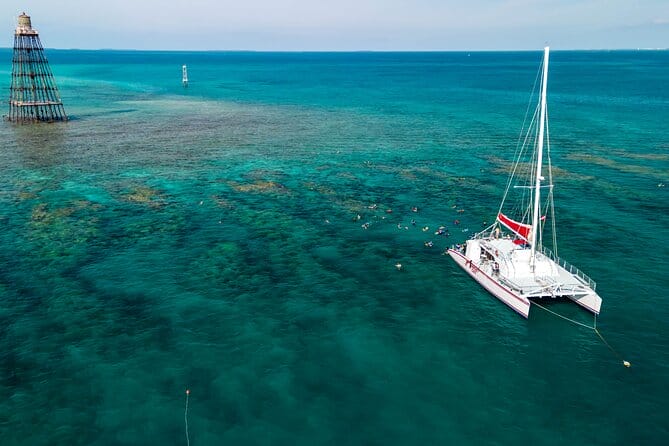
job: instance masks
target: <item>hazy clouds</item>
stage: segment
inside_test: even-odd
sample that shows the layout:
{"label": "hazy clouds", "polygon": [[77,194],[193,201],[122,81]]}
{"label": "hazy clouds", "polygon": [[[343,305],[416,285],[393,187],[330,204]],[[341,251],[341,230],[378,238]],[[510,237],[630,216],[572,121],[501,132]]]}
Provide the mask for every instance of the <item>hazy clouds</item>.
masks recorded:
{"label": "hazy clouds", "polygon": [[628,48],[669,46],[669,0],[588,0],[584,1],[512,0],[470,0],[466,1],[408,0],[339,0],[335,1],[301,0],[245,0],[186,0],[182,2],[151,0],[114,0],[106,2],[75,0],[38,0],[28,1],[4,0],[0,6],[5,37],[3,46],[10,46],[17,15],[24,10],[33,17],[33,24],[40,32],[45,46],[63,48],[209,49],[294,50],[366,50],[537,49],[547,42],[557,48]]}

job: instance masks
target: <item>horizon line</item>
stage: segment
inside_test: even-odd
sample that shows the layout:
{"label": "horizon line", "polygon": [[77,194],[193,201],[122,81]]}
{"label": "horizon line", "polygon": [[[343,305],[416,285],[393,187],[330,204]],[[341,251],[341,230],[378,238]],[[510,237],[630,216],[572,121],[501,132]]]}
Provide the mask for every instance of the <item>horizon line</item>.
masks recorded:
{"label": "horizon line", "polygon": [[[216,52],[261,53],[449,53],[463,53],[467,52],[471,53],[494,52],[528,52],[543,51],[543,48],[531,49],[429,49],[368,49],[346,50],[323,49],[311,50],[288,49],[284,50],[242,49],[146,49],[124,48],[73,48],[51,47],[44,47],[45,50],[84,51],[125,51],[148,52]],[[571,51],[580,51],[584,52],[599,51],[668,51],[669,47],[660,48],[642,47],[629,47],[627,48],[560,48],[562,49],[551,48],[552,52]],[[13,50],[13,47],[0,47],[0,49],[4,49]]]}

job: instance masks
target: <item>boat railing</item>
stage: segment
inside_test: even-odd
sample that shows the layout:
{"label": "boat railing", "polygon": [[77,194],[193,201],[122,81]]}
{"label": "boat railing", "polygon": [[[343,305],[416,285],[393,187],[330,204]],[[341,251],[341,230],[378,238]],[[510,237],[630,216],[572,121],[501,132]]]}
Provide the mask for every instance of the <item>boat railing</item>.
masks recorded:
{"label": "boat railing", "polygon": [[590,287],[594,292],[596,289],[596,282],[589,277],[576,267],[564,260],[555,255],[551,250],[545,247],[542,247],[541,250],[542,253],[567,271],[579,278],[582,282]]}
{"label": "boat railing", "polygon": [[493,223],[493,224],[482,230],[470,236],[470,239],[485,238],[492,236],[492,235],[494,231],[495,223]]}

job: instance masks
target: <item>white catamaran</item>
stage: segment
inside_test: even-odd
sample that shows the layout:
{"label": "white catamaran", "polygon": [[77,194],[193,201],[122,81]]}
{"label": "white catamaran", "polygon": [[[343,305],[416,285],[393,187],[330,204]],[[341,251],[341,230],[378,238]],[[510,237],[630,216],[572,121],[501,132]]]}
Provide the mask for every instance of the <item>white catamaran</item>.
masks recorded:
{"label": "white catamaran", "polygon": [[[549,48],[545,47],[544,52],[540,97],[527,131],[522,138],[522,144],[518,145],[515,162],[495,221],[491,226],[476,234],[462,245],[451,247],[447,252],[467,273],[492,294],[524,317],[528,318],[531,301],[546,298],[567,298],[595,314],[600,314],[601,298],[595,291],[596,285],[589,277],[557,256],[553,199],[553,188],[547,127],[546,93],[548,72]],[[543,247],[542,232],[548,211],[551,213],[552,243],[553,252]],[[507,196],[512,187],[519,199],[515,209],[503,212]],[[547,179],[544,175],[544,138],[547,143]],[[524,185],[514,184],[520,177],[526,177]],[[542,190],[546,192],[546,204],[542,203]],[[529,157],[530,162],[522,162]]]}

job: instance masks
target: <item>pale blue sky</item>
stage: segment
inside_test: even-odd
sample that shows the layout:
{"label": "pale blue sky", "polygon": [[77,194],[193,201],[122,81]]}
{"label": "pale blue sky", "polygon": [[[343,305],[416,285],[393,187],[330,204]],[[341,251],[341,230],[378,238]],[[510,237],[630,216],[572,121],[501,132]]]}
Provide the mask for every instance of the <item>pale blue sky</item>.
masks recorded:
{"label": "pale blue sky", "polygon": [[669,48],[669,0],[464,0],[276,0],[106,0],[2,0],[0,7],[0,31],[6,36],[0,42],[1,47],[12,47],[16,17],[24,10],[32,17],[33,25],[40,33],[44,46],[52,48],[81,48],[227,50],[471,50],[538,49],[547,42],[557,49],[624,48]]}

